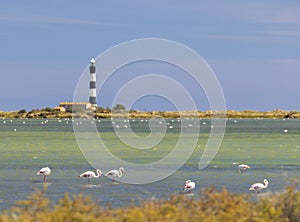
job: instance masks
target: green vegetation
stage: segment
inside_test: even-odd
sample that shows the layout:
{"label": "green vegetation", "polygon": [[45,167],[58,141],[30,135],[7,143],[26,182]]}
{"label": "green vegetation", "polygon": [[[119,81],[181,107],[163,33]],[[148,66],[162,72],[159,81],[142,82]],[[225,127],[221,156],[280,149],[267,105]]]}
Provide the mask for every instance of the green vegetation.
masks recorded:
{"label": "green vegetation", "polygon": [[173,196],[168,200],[156,200],[146,201],[136,205],[133,203],[129,206],[123,208],[113,209],[109,207],[103,207],[93,201],[89,197],[85,197],[81,194],[71,197],[66,193],[64,197],[60,200],[58,204],[54,205],[47,199],[43,197],[45,191],[38,191],[31,195],[27,200],[18,201],[17,206],[7,211],[3,212],[0,216],[0,221],[6,222],[13,221],[53,221],[57,222],[78,221],[103,221],[107,222],[114,221],[179,221],[183,222],[202,221],[255,221],[259,222],[280,221],[285,222],[289,221],[294,222],[300,221],[300,191],[297,190],[298,183],[294,183],[287,187],[286,190],[279,194],[272,194],[257,197],[257,201],[251,200],[249,196],[229,193],[225,188],[221,191],[217,191],[213,188],[202,190],[198,199],[191,196],[179,195]]}
{"label": "green vegetation", "polygon": [[72,113],[72,109],[68,109],[64,112],[47,107],[40,110],[38,109],[34,109],[28,112],[23,109],[16,111],[6,112],[0,111],[0,118],[72,118],[72,116],[77,117],[85,117],[108,118],[114,117],[133,118],[170,118],[191,117],[208,118],[217,117],[221,115],[223,117],[226,115],[227,118],[300,118],[300,111],[275,110],[262,112],[254,110],[242,110],[244,111],[227,110],[226,112],[222,113],[215,112],[210,110],[206,111],[146,111],[132,110],[126,111],[124,105],[118,104],[111,109],[109,108],[98,107],[95,112],[81,108],[73,109],[73,115]]}
{"label": "green vegetation", "polygon": [[121,104],[116,104],[116,106],[111,109],[116,112],[121,112],[125,111],[125,106]]}

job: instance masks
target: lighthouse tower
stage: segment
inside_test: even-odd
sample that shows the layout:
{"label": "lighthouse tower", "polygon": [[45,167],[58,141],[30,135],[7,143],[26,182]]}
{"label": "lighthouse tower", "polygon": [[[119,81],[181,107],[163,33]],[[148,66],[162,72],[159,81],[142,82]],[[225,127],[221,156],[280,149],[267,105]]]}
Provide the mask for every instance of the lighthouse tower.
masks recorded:
{"label": "lighthouse tower", "polygon": [[95,110],[97,108],[96,95],[96,71],[95,60],[93,57],[90,62],[89,71],[90,71],[90,75],[89,92],[89,103],[91,104],[92,110]]}

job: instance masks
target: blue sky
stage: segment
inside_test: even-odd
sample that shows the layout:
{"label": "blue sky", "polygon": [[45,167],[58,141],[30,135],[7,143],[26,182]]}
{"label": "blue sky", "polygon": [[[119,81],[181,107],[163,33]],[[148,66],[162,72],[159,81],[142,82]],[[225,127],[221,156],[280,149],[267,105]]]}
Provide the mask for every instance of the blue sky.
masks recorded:
{"label": "blue sky", "polygon": [[[243,110],[247,109],[262,110],[284,109],[291,110],[300,110],[300,1],[294,1],[193,1],[108,1],[59,0],[29,1],[1,1],[0,14],[0,70],[1,74],[0,89],[0,110],[6,111],[24,109],[28,110],[45,107],[55,107],[59,102],[72,100],[76,84],[91,58],[120,43],[139,38],[164,38],[182,43],[199,53],[209,64],[214,71],[223,89],[228,109]],[[143,110],[160,109],[172,109],[169,103],[157,98],[152,98],[139,101],[134,108]],[[191,92],[200,110],[209,109],[202,92],[197,87]],[[111,93],[108,89],[98,99],[98,106],[111,106]]]}

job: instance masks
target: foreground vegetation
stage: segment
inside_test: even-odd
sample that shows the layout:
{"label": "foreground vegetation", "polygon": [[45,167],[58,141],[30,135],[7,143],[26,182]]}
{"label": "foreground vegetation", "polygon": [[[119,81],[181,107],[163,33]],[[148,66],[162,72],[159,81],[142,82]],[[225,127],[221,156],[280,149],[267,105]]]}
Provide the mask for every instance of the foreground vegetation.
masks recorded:
{"label": "foreground vegetation", "polygon": [[178,221],[182,222],[201,221],[255,221],[259,222],[280,221],[286,221],[296,222],[300,221],[300,191],[297,190],[297,184],[295,183],[279,194],[274,194],[259,196],[256,202],[248,196],[230,193],[225,190],[217,191],[212,188],[201,191],[199,198],[194,198],[190,196],[181,195],[173,196],[168,200],[153,200],[144,202],[137,206],[133,204],[125,208],[113,209],[109,207],[102,207],[98,204],[92,201],[89,197],[85,197],[81,195],[70,197],[67,193],[56,205],[52,205],[49,200],[45,199],[43,191],[37,192],[26,200],[19,201],[17,207],[14,207],[0,215],[0,221],[6,222],[13,221],[53,221],[57,222],[78,221],[104,221],[108,222],[113,221]]}
{"label": "foreground vegetation", "polygon": [[[83,110],[72,110],[67,110],[66,112],[62,112],[48,107],[41,109],[34,109],[28,112],[24,109],[17,111],[6,112],[0,111],[0,118],[68,118],[77,117],[88,118],[92,117],[101,118],[122,117],[127,118],[169,118],[192,117],[207,118],[218,117],[220,114],[210,110],[206,111],[180,111],[182,112],[174,111],[146,111],[132,110],[126,111],[121,109],[114,113],[114,109],[104,108],[100,107],[94,112]],[[228,110],[222,113],[222,117],[226,116],[228,118],[300,118],[300,111],[275,110],[262,112],[254,110],[244,110],[242,111]]]}

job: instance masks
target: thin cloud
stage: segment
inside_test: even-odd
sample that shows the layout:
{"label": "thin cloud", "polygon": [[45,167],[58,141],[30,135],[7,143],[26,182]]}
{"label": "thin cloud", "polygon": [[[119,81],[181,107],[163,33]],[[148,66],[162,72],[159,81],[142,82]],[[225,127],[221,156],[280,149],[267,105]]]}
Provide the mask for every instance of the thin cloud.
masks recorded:
{"label": "thin cloud", "polygon": [[298,8],[288,8],[286,9],[281,11],[277,11],[274,14],[269,16],[270,17],[265,17],[265,19],[263,21],[267,23],[271,23],[288,24],[300,24],[300,9]]}
{"label": "thin cloud", "polygon": [[264,34],[275,36],[281,36],[296,37],[300,37],[300,31],[261,31],[263,32],[259,32],[257,33]]}
{"label": "thin cloud", "polygon": [[285,37],[287,36],[274,36],[256,35],[233,35],[215,34],[201,34],[197,35],[189,35],[189,37],[196,38],[200,38],[215,39],[219,40],[236,41],[245,41],[264,42],[283,42],[289,40]]}
{"label": "thin cloud", "polygon": [[299,67],[300,65],[300,59],[298,58],[292,58],[290,59],[274,59],[270,60],[271,63],[280,64],[282,65],[295,66]]}
{"label": "thin cloud", "polygon": [[28,23],[42,23],[61,24],[68,24],[87,25],[99,25],[108,26],[113,25],[115,24],[102,22],[88,20],[76,19],[60,17],[55,17],[35,16],[18,16],[4,15],[0,15],[0,22],[9,22]]}
{"label": "thin cloud", "polygon": [[[224,20],[241,21],[255,23],[260,23],[281,24],[285,25],[289,24],[291,25],[300,24],[300,4],[291,5],[287,5],[284,3],[277,3],[271,4],[263,2],[244,2],[239,4],[231,5],[227,6],[221,5],[221,8],[214,9],[219,11],[215,15],[219,17],[220,15]],[[223,8],[226,7],[226,10]]]}
{"label": "thin cloud", "polygon": [[264,58],[258,58],[260,59],[254,58],[227,58],[221,59],[211,59],[210,58],[209,63],[217,66],[218,65],[232,67],[274,67],[272,68],[277,67],[274,69],[278,69],[278,67],[287,66],[292,67],[298,72],[300,65],[300,58],[280,58],[276,59]]}
{"label": "thin cloud", "polygon": [[201,34],[203,35],[198,35],[195,37],[204,38],[216,39],[229,40],[249,40],[247,41],[251,40],[251,41],[255,40],[259,40],[259,37],[255,36],[249,36],[233,35],[225,35],[209,34]]}
{"label": "thin cloud", "polygon": [[240,17],[240,19],[247,19],[245,20],[261,23],[274,24],[291,25],[300,24],[300,7],[298,6],[294,6],[278,5],[274,4],[273,6],[271,5],[266,5],[264,4],[260,5],[250,5],[249,9],[244,10],[236,11],[234,15]]}

